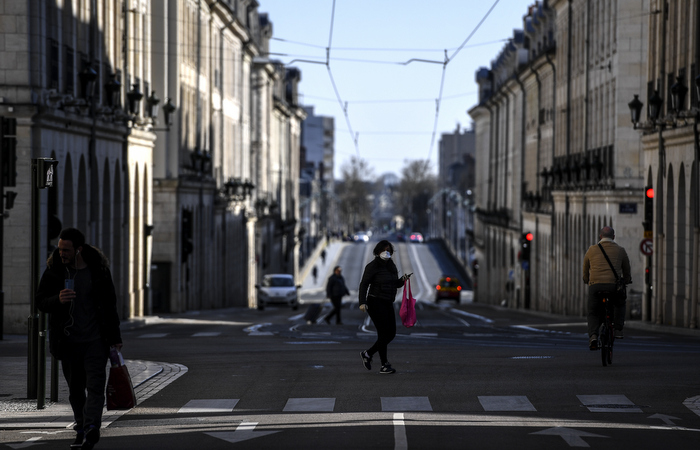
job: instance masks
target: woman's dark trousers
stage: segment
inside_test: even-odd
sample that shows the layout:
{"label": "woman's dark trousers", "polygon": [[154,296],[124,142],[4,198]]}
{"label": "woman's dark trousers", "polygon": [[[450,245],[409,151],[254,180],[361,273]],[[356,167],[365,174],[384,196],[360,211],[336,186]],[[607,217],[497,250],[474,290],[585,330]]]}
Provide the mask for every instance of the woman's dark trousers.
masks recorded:
{"label": "woman's dark trousers", "polygon": [[333,306],[333,309],[329,315],[324,319],[329,323],[331,319],[335,314],[337,324],[341,324],[341,315],[342,301],[342,297],[331,297],[331,302]]}
{"label": "woman's dark trousers", "polygon": [[368,301],[368,313],[374,324],[377,331],[377,339],[373,346],[366,351],[370,357],[375,353],[379,352],[382,365],[388,363],[387,354],[387,346],[394,338],[396,334],[396,322],[393,302],[386,300],[380,301]]}

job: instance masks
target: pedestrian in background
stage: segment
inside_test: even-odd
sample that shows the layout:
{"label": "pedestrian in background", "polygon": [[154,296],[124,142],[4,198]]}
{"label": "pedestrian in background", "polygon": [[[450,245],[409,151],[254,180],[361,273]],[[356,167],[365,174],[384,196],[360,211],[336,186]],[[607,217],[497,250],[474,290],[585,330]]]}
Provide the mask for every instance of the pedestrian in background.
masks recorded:
{"label": "pedestrian in background", "polygon": [[317,284],[317,280],[318,272],[317,266],[314,265],[312,269],[312,274],[314,282],[314,284]]}
{"label": "pedestrian in background", "polygon": [[69,388],[69,401],[74,414],[76,438],[70,448],[92,449],[99,440],[103,408],[105,403],[106,367],[111,345],[121,351],[122,344],[117,309],[117,299],[107,259],[98,249],[85,243],[85,238],[82,232],[74,228],[66,228],[60,232],[58,246],[47,260],[47,268],[42,276],[36,296],[37,307],[49,315],[49,341],[51,354],[62,363],[63,373]]}
{"label": "pedestrian in background", "polygon": [[360,353],[363,365],[367,370],[371,370],[372,356],[378,351],[382,366],[379,373],[386,374],[396,373],[388,361],[387,350],[388,344],[393,340],[396,334],[396,320],[393,304],[395,300],[398,288],[402,287],[410,275],[398,276],[398,270],[391,258],[394,252],[393,244],[386,240],[382,240],[373,249],[374,259],[365,267],[359,287],[359,306],[362,311],[368,313],[377,331],[377,339],[372,347]]}
{"label": "pedestrian in background", "polygon": [[333,306],[333,310],[325,319],[326,323],[330,324],[330,320],[335,314],[336,318],[336,324],[342,324],[341,317],[342,297],[346,295],[350,295],[350,293],[346,286],[344,278],[341,274],[342,270],[340,266],[336,266],[333,271],[333,273],[328,279],[326,287],[326,297],[330,299]]}
{"label": "pedestrian in background", "polygon": [[323,249],[320,254],[322,261],[323,265],[325,265],[326,255],[326,251],[327,250]]}

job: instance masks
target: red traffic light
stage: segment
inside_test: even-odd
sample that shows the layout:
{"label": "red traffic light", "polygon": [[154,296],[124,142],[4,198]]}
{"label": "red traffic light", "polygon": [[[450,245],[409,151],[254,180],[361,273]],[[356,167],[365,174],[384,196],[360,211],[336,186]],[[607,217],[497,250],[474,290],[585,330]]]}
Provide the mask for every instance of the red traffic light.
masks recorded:
{"label": "red traffic light", "polygon": [[533,234],[530,232],[529,232],[525,234],[525,239],[528,241],[532,241],[533,239]]}
{"label": "red traffic light", "polygon": [[653,199],[654,197],[654,189],[652,188],[647,188],[646,191],[646,197],[650,199]]}

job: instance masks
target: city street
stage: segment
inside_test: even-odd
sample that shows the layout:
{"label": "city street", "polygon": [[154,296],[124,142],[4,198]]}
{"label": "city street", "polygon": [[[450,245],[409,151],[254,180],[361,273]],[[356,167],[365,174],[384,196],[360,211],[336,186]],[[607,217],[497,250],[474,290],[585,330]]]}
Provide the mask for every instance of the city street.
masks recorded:
{"label": "city street", "polygon": [[[397,371],[394,375],[379,374],[379,356],[375,355],[371,371],[364,370],[358,353],[372,345],[376,336],[370,320],[358,309],[357,289],[364,265],[369,261],[375,243],[334,243],[325,264],[318,260],[319,278],[315,284],[310,276],[304,280],[300,309],[271,306],[262,311],[241,308],[195,312],[149,319],[144,326],[124,330],[124,358],[134,361],[161,361],[184,367],[180,375],[159,387],[133,409],[109,422],[96,448],[105,449],[297,449],[424,449],[481,448],[563,449],[575,447],[602,449],[697,449],[700,442],[700,334],[680,335],[661,332],[647,325],[630,323],[622,341],[616,341],[613,365],[603,368],[599,352],[589,352],[584,318],[545,315],[472,303],[471,292],[462,292],[460,304],[449,300],[435,304],[434,287],[442,275],[457,275],[455,266],[437,244],[394,243],[399,274],[412,271],[413,293],[417,300],[418,325],[407,329],[398,322],[396,338],[389,347],[389,360]],[[10,427],[8,415],[0,415],[0,448],[67,449],[74,433],[64,427]],[[325,281],[336,264],[341,266],[352,296],[345,297],[341,325],[322,321],[331,308],[324,294]],[[0,344],[0,360],[21,356],[27,342],[20,339]],[[323,302],[323,311],[316,323],[307,323],[303,316],[309,303]]]}

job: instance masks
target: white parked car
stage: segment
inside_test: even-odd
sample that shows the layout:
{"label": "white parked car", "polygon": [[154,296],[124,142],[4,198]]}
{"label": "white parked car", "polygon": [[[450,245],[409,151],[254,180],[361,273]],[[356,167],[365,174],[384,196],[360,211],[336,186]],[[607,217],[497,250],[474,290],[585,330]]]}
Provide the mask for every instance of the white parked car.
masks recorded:
{"label": "white parked car", "polygon": [[289,274],[269,274],[263,276],[261,283],[255,285],[257,293],[257,309],[262,310],[269,304],[283,304],[291,306],[293,310],[297,310],[299,305],[299,290],[302,285],[295,285],[293,276]]}

